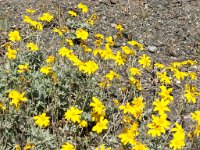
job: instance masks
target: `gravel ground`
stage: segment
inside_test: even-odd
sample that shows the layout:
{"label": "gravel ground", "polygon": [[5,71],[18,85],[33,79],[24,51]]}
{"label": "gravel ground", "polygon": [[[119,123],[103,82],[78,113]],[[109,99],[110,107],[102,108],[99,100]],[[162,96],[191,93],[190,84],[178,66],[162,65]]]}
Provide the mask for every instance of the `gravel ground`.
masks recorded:
{"label": "gravel ground", "polygon": [[97,12],[99,19],[94,29],[108,35],[110,34],[114,34],[114,30],[113,26],[118,23],[124,24],[126,30],[124,36],[124,37],[128,38],[138,40],[144,44],[146,48],[155,58],[159,58],[163,61],[170,60],[178,60],[186,58],[200,59],[200,0],[92,0],[86,1],[76,0],[72,1],[56,0],[49,1],[51,0],[28,0],[30,1],[22,0],[0,0],[0,21],[7,17],[11,23],[11,27],[21,26],[17,24],[21,18],[25,9],[28,8],[34,8],[40,10],[49,9],[53,10],[55,6],[60,6],[62,10],[68,9],[69,4],[76,4],[80,2],[86,3],[89,7],[91,12]]}

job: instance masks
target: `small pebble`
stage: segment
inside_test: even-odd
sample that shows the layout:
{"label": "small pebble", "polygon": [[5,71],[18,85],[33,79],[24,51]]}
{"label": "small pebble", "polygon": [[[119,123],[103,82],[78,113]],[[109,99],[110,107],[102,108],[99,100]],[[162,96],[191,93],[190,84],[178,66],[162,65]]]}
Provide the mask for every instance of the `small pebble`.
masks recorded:
{"label": "small pebble", "polygon": [[156,52],[158,48],[155,46],[148,46],[148,50],[153,53],[155,53]]}

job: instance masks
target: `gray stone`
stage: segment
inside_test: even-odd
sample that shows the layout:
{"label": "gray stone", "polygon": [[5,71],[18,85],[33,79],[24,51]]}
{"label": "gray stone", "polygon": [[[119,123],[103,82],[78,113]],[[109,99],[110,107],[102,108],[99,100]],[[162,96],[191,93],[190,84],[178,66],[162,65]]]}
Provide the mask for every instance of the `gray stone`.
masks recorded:
{"label": "gray stone", "polygon": [[158,48],[155,46],[148,46],[148,51],[152,52],[153,53],[157,52]]}

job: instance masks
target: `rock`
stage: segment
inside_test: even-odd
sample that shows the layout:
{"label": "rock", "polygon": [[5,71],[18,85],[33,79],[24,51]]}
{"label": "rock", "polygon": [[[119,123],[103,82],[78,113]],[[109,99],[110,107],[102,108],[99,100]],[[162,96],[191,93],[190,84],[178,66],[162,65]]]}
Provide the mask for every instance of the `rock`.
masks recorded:
{"label": "rock", "polygon": [[118,3],[118,0],[110,0],[111,5],[112,4],[114,4]]}
{"label": "rock", "polygon": [[153,53],[157,52],[158,48],[155,46],[148,46],[148,51],[152,52]]}

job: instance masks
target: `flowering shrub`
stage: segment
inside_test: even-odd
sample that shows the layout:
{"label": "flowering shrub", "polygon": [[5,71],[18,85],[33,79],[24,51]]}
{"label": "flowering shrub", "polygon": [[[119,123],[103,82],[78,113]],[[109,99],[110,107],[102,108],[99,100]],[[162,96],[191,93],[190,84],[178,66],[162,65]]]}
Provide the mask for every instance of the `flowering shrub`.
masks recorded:
{"label": "flowering shrub", "polygon": [[[119,48],[115,46],[115,40],[121,40],[124,29],[120,23],[115,26],[116,32],[114,36],[91,32],[98,18],[96,13],[89,15],[89,10],[87,6],[81,3],[77,7],[77,12],[68,9],[64,24],[60,23],[56,23],[57,18],[55,14],[48,12],[38,15],[36,10],[28,9],[23,17],[23,22],[26,26],[21,30],[13,30],[9,32],[7,37],[9,41],[1,46],[6,52],[1,59],[3,63],[0,69],[0,116],[0,144],[0,149],[10,149],[14,148],[18,150],[22,149],[26,150],[35,149],[60,149],[64,150],[85,149],[107,150],[116,149],[146,150],[149,149],[162,149],[171,148],[176,150],[185,147],[191,149],[195,143],[199,141],[200,129],[200,112],[198,102],[200,94],[199,89],[194,85],[197,80],[197,60],[188,60],[172,62],[168,64],[154,61],[146,52],[142,44],[134,40],[126,41],[125,45],[121,45]],[[148,81],[145,75],[152,74],[154,83]],[[147,85],[153,92],[148,96],[144,86]],[[45,35],[45,33],[50,33],[50,39]],[[49,42],[44,42],[46,37]],[[173,118],[169,116],[173,113]]]}

